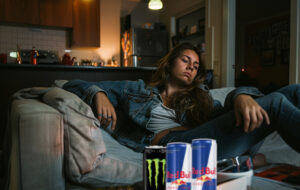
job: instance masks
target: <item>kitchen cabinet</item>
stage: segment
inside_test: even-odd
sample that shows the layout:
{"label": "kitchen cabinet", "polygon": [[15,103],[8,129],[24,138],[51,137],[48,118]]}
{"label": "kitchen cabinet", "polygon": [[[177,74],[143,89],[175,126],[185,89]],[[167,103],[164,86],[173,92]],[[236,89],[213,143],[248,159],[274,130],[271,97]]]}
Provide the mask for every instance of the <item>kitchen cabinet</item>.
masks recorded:
{"label": "kitchen cabinet", "polygon": [[38,25],[43,26],[66,27],[72,27],[72,0],[1,0],[0,7],[1,12],[0,15],[0,21],[10,23],[23,24]]}
{"label": "kitchen cabinet", "polygon": [[73,0],[40,0],[39,3],[40,17],[39,24],[45,26],[65,27],[70,28],[72,27],[72,4]]}
{"label": "kitchen cabinet", "polygon": [[35,25],[39,24],[39,0],[1,0],[0,9],[1,10],[0,17],[0,21],[5,22],[17,23],[26,24],[31,24]]}
{"label": "kitchen cabinet", "polygon": [[100,0],[91,0],[87,1],[79,0],[73,0],[73,23],[72,42],[72,46],[77,47],[100,47]]}

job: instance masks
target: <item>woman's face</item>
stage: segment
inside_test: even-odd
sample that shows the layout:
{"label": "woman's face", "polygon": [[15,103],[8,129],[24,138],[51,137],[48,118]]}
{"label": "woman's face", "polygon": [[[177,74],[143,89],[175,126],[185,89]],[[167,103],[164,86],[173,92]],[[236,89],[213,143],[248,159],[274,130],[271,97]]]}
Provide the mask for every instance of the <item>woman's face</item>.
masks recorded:
{"label": "woman's face", "polygon": [[195,77],[196,77],[199,66],[199,58],[196,52],[188,49],[189,50],[184,50],[180,56],[174,61],[173,66],[171,69],[171,77],[172,81],[179,85],[185,85],[183,86],[190,85],[193,81]]}

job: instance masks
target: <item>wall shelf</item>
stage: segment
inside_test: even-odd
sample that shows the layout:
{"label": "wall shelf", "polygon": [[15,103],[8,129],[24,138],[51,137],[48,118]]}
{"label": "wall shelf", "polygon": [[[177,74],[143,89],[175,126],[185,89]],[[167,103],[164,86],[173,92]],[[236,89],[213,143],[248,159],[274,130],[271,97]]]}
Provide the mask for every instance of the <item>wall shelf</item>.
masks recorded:
{"label": "wall shelf", "polygon": [[201,8],[197,10],[183,16],[176,18],[176,35],[172,37],[172,46],[174,46],[178,44],[179,43],[185,42],[189,42],[196,46],[201,47],[201,43],[204,43],[205,35],[204,30],[205,32],[205,8]]}

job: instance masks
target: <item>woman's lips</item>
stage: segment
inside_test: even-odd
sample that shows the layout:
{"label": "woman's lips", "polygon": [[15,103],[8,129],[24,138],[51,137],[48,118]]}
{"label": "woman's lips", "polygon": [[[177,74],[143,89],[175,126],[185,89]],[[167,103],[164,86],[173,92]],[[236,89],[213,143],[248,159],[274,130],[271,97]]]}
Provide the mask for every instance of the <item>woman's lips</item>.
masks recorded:
{"label": "woman's lips", "polygon": [[184,72],[184,76],[188,76],[186,77],[191,78],[191,74],[187,72]]}

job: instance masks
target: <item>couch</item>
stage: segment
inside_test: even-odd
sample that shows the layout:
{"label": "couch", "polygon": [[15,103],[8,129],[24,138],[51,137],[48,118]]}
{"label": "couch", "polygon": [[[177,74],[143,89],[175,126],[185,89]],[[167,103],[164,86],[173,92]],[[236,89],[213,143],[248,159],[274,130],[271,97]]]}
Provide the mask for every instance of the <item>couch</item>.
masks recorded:
{"label": "couch", "polygon": [[[10,146],[8,177],[6,189],[21,189],[25,190],[40,189],[54,189],[58,190],[63,189],[95,189],[107,186],[129,186],[129,189],[143,189],[142,179],[142,153],[137,153],[117,143],[108,133],[97,127],[99,124],[90,107],[83,102],[75,95],[65,91],[60,88],[65,81],[56,81],[53,87],[45,88],[35,88],[23,89],[15,94],[11,103],[9,116]],[[294,151],[286,145],[276,132],[265,139],[257,151],[266,154],[267,162],[280,162],[296,164],[300,166],[300,159],[291,159],[294,158],[300,158],[300,154]],[[213,97],[223,103],[227,93],[234,89],[232,88],[211,89],[211,93]],[[122,146],[121,152],[109,152],[110,146]],[[112,180],[108,181],[111,177],[115,177],[116,181]]]}

